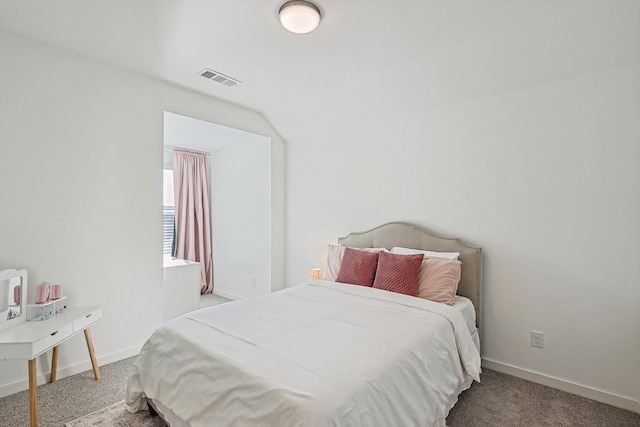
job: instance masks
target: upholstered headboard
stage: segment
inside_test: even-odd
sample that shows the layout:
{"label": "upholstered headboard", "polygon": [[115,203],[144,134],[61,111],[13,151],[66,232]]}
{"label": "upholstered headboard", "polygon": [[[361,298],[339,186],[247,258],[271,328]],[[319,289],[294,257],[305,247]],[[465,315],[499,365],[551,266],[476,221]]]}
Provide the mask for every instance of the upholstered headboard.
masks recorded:
{"label": "upholstered headboard", "polygon": [[339,243],[346,246],[359,247],[382,247],[390,249],[395,246],[443,252],[459,252],[462,270],[461,277],[458,287],[457,294],[469,298],[473,303],[476,313],[476,322],[480,338],[482,338],[482,251],[480,247],[472,245],[458,238],[445,236],[419,226],[402,222],[392,222],[377,227],[371,230],[363,232],[354,232],[338,239]]}

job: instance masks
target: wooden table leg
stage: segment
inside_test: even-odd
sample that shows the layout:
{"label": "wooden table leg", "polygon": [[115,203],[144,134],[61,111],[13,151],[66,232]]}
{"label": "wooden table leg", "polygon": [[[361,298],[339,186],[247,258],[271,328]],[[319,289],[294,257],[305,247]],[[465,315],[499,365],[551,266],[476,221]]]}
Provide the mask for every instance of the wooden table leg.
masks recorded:
{"label": "wooden table leg", "polygon": [[57,373],[57,366],[58,350],[58,346],[54,346],[53,349],[51,365],[50,383],[54,383],[56,381]]}
{"label": "wooden table leg", "polygon": [[91,361],[93,367],[94,375],[96,380],[100,380],[101,376],[98,364],[95,355],[94,348],[89,328],[86,328],[84,331],[85,336]]}
{"label": "wooden table leg", "polygon": [[37,391],[36,362],[35,358],[28,361],[29,392],[29,409],[30,427],[38,427],[38,414]]}

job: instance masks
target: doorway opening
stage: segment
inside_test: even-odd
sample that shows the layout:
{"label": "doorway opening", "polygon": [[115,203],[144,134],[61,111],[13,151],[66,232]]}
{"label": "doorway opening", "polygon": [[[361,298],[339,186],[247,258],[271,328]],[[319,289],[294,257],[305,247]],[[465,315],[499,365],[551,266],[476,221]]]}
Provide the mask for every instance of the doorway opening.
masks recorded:
{"label": "doorway opening", "polygon": [[[171,224],[172,190],[172,150],[178,148],[208,153],[212,245],[214,294],[231,299],[237,299],[271,292],[271,138],[197,119],[164,111],[164,163],[163,218]],[[163,220],[163,251],[166,260],[171,261],[171,249]]]}

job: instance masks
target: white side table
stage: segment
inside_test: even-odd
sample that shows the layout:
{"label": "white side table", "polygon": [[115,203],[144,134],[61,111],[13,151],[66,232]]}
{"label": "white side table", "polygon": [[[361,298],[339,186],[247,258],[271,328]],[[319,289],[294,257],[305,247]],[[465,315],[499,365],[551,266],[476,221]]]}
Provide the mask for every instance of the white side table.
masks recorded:
{"label": "white side table", "polygon": [[56,381],[58,345],[80,332],[84,332],[93,369],[96,380],[100,380],[100,372],[95,355],[94,349],[89,327],[102,319],[102,307],[77,307],[69,308],[50,319],[41,321],[28,321],[0,332],[0,359],[15,359],[28,360],[30,427],[38,427],[37,397],[36,357],[53,348],[51,368],[50,384]]}

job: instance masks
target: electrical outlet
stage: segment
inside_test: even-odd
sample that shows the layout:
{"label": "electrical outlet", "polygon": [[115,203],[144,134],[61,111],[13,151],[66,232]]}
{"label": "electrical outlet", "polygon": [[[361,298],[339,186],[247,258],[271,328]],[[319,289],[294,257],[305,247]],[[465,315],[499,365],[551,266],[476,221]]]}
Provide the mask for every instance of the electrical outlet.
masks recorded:
{"label": "electrical outlet", "polygon": [[544,334],[543,332],[535,331],[531,331],[531,346],[534,347],[540,348],[544,348]]}
{"label": "electrical outlet", "polygon": [[251,286],[255,287],[256,285],[256,280],[257,280],[254,276],[251,280]]}

